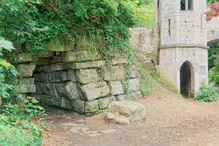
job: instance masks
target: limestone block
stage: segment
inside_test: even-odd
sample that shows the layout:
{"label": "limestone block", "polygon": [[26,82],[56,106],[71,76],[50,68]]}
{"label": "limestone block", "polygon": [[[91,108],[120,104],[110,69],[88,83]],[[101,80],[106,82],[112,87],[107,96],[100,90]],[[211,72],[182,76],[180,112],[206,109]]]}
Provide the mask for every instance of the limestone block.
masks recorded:
{"label": "limestone block", "polygon": [[95,61],[83,62],[73,63],[69,63],[65,66],[67,66],[67,68],[76,69],[83,69],[92,68],[96,68],[105,66],[106,62],[103,60],[98,60],[100,61]]}
{"label": "limestone block", "polygon": [[130,99],[133,98],[138,99],[136,98],[141,98],[142,96],[142,95],[141,91],[136,91],[138,92],[132,92],[127,95],[126,94],[126,98]]}
{"label": "limestone block", "polygon": [[53,56],[51,60],[51,63],[59,63],[63,62],[64,58],[63,60],[64,56]]}
{"label": "limestone block", "polygon": [[66,70],[65,64],[63,63],[55,63],[57,64],[52,64],[50,67],[52,72],[53,71],[59,71]]}
{"label": "limestone block", "polygon": [[83,84],[89,84],[87,83],[97,82],[98,80],[98,74],[96,70],[97,69],[87,69],[83,70],[85,69],[79,69],[81,70],[76,70],[76,76],[78,81]]}
{"label": "limestone block", "polygon": [[74,111],[79,113],[84,114],[85,112],[85,102],[81,100],[74,100],[73,99],[72,104]]}
{"label": "limestone block", "polygon": [[40,59],[36,61],[36,65],[45,65],[50,64],[50,62],[51,60],[46,58],[44,59]]}
{"label": "limestone block", "polygon": [[41,53],[37,56],[40,58],[50,58],[54,56],[54,52],[47,52],[45,53]]}
{"label": "limestone block", "polygon": [[105,67],[104,66],[103,71],[104,80],[110,81],[117,80],[124,80],[125,78],[125,71],[124,66],[120,65],[122,66],[119,66]]}
{"label": "limestone block", "polygon": [[17,85],[15,88],[18,93],[35,93],[36,92],[36,88],[35,84],[33,84],[27,85],[23,84],[21,85]]}
{"label": "limestone block", "polygon": [[73,46],[73,43],[67,44],[63,44],[65,43],[60,42],[60,40],[51,40],[49,43],[49,51],[58,52],[63,52],[72,50]]}
{"label": "limestone block", "polygon": [[131,101],[115,101],[117,102],[112,102],[109,106],[109,107],[107,111],[107,117],[109,120],[117,123],[121,116],[122,117],[126,118],[130,121],[128,122],[135,122],[145,120],[146,116],[146,114],[145,107],[142,105],[138,103]]}
{"label": "limestone block", "polygon": [[41,82],[41,74],[39,73],[34,73],[33,76],[35,82]]}
{"label": "limestone block", "polygon": [[39,95],[43,95],[44,94],[42,89],[41,89],[39,84],[43,84],[39,82],[35,82],[36,90],[35,94]]}
{"label": "limestone block", "polygon": [[98,100],[99,109],[102,110],[107,109],[109,104],[110,104],[111,99],[108,97],[104,97],[106,98],[102,98]]}
{"label": "limestone block", "polygon": [[20,64],[22,65],[18,65],[17,67],[20,74],[20,76],[25,77],[32,77],[33,73],[33,72],[35,69],[36,65],[34,64]]}
{"label": "limestone block", "polygon": [[86,101],[92,101],[98,98],[106,96],[110,93],[109,88],[106,83],[107,82],[95,82],[97,83],[92,83],[85,85],[81,86],[81,89],[83,94]]}
{"label": "limestone block", "polygon": [[[49,75],[51,74],[47,73],[41,73],[40,76],[40,81],[44,83],[49,83],[50,82]],[[34,78],[35,78],[35,77],[34,76]],[[37,78],[38,78],[38,77],[37,76]]]}
{"label": "limestone block", "polygon": [[62,81],[67,81],[68,80],[67,77],[67,72],[65,71],[60,71],[58,72],[52,72],[49,74],[49,78],[50,82],[55,83],[64,82]]}
{"label": "limestone block", "polygon": [[121,115],[118,116],[117,114],[113,113],[107,113],[106,115],[106,119],[110,121],[111,122],[118,123],[116,124],[126,125],[130,124],[129,118],[126,117]]}
{"label": "limestone block", "polygon": [[98,105],[98,101],[96,99],[95,101],[89,102],[85,102],[85,113],[94,113],[98,111],[99,109]]}
{"label": "limestone block", "polygon": [[58,93],[60,97],[68,97],[70,99],[78,99],[80,98],[80,94],[76,83],[70,82],[66,83],[68,84],[57,84],[56,87]]}
{"label": "limestone block", "polygon": [[112,65],[125,64],[127,64],[128,63],[126,59],[112,59]]}
{"label": "limestone block", "polygon": [[16,63],[23,63],[30,62],[34,61],[34,59],[31,53],[19,53],[16,58],[15,61],[16,59]]}
{"label": "limestone block", "polygon": [[62,54],[63,58],[63,61],[66,62],[79,62],[83,61],[96,60],[100,60],[101,58],[101,56],[99,52],[92,52],[84,50],[82,51],[72,51],[66,52]]}
{"label": "limestone block", "polygon": [[34,84],[34,78],[21,78],[20,80],[19,78],[18,84],[20,84],[29,85]]}
{"label": "limestone block", "polygon": [[76,75],[74,70],[73,69],[69,69],[67,72],[67,79],[73,82],[76,82]]}
{"label": "limestone block", "polygon": [[112,95],[115,95],[124,94],[123,86],[122,85],[121,81],[110,81],[109,84],[110,91]]}
{"label": "limestone block", "polygon": [[137,78],[137,74],[138,70],[136,66],[135,65],[131,67],[130,70],[130,78]]}
{"label": "limestone block", "polygon": [[140,89],[140,84],[138,79],[131,79],[130,81],[129,79],[130,87],[130,92],[139,91]]}
{"label": "limestone block", "polygon": [[62,98],[61,101],[61,106],[59,107],[71,110],[73,109],[72,104],[70,99]]}
{"label": "limestone block", "polygon": [[35,98],[39,101],[45,104],[53,106],[61,107],[62,99],[63,98],[51,98],[50,96],[44,95],[34,95]]}
{"label": "limestone block", "polygon": [[42,66],[42,71],[47,73],[51,72],[51,65],[46,65]]}
{"label": "limestone block", "polygon": [[116,95],[116,100],[119,101],[121,101],[126,100],[125,95],[118,95],[117,97]]}
{"label": "limestone block", "polygon": [[47,86],[49,93],[52,99],[53,98],[60,98],[60,97],[56,89],[56,85],[54,84],[47,84]]}
{"label": "limestone block", "polygon": [[40,82],[35,82],[36,87],[37,91],[36,89],[36,94],[39,94],[50,95],[50,93],[47,85],[49,84],[45,84]]}

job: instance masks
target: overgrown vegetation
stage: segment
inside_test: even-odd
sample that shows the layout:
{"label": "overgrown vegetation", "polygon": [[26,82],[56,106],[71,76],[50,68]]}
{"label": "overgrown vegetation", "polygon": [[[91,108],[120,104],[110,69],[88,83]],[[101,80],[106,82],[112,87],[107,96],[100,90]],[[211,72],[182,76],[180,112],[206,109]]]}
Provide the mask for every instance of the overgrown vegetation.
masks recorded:
{"label": "overgrown vegetation", "polygon": [[150,17],[147,14],[148,10],[145,6],[153,0],[98,0],[94,1],[86,0],[31,0],[29,1],[23,0],[18,1],[4,1],[0,3],[1,10],[0,23],[0,35],[14,42],[21,44],[21,51],[26,52],[31,52],[37,56],[37,53],[47,50],[49,42],[53,40],[60,40],[64,43],[72,44],[72,49],[91,49],[91,51],[99,51],[104,59],[109,60],[117,55],[118,53],[132,61],[133,49],[129,42],[129,35],[128,28],[146,22],[144,21]]}
{"label": "overgrown vegetation", "polygon": [[41,129],[37,126],[30,122],[37,116],[44,116],[44,109],[36,104],[39,103],[33,98],[24,98],[16,92],[14,88],[16,83],[16,78],[18,73],[13,65],[9,63],[5,60],[3,55],[1,52],[4,50],[10,51],[15,50],[11,42],[4,39],[0,37],[0,101],[4,102],[1,106],[2,102],[0,102],[0,107],[2,106],[2,112],[1,110],[2,115],[0,115],[0,146],[8,146],[19,145],[23,146],[30,145],[40,145],[42,141],[42,133]]}
{"label": "overgrown vegetation", "polygon": [[210,69],[209,74],[209,81],[215,83],[217,87],[218,85],[219,87],[219,44],[215,44],[208,46],[210,47],[209,52],[209,71]]}
{"label": "overgrown vegetation", "polygon": [[217,88],[212,84],[207,84],[209,85],[205,84],[202,84],[201,88],[200,86],[200,92],[198,93],[196,98],[194,99],[198,101],[208,102],[212,102],[216,100],[219,96],[219,94],[217,92]]}

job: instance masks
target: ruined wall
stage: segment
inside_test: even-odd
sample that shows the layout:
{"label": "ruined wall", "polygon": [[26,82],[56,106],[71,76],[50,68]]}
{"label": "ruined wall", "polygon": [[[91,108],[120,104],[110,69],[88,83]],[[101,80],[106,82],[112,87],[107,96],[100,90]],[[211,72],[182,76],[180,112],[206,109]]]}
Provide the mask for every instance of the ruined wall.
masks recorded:
{"label": "ruined wall", "polygon": [[134,68],[131,69],[130,80],[130,92],[129,96],[125,96],[125,79],[127,67],[127,62],[124,60],[112,60],[112,66],[106,66],[106,62],[101,57],[99,53],[95,52],[89,52],[87,49],[82,51],[67,51],[60,54],[62,55],[54,55],[57,53],[50,52],[46,55],[41,55],[39,61],[34,61],[31,55],[27,53],[19,54],[17,60],[19,62],[18,69],[21,74],[19,85],[17,86],[17,90],[22,93],[35,97],[40,101],[46,104],[73,110],[79,113],[88,115],[97,113],[107,108],[110,102],[117,100],[124,100],[128,98],[136,98],[141,96],[139,81],[137,78],[137,70]]}
{"label": "ruined wall", "polygon": [[[153,66],[158,64],[159,53],[158,55],[159,41],[159,35],[158,30],[154,29],[142,28],[131,28],[130,31],[130,41],[135,50],[135,54],[136,58],[140,60],[141,62],[145,64],[145,67],[149,70],[154,69],[155,66]],[[154,65],[152,62],[153,59]]]}

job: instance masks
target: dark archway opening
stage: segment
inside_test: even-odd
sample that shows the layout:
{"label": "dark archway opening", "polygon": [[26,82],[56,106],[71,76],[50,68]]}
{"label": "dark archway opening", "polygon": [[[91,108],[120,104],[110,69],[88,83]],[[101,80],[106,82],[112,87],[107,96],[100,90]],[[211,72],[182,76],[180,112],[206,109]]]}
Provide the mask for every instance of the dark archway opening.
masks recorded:
{"label": "dark archway opening", "polygon": [[191,68],[190,70],[189,62],[184,62],[186,63],[183,63],[180,69],[180,93],[185,97],[191,97],[191,83],[192,85],[191,78]]}

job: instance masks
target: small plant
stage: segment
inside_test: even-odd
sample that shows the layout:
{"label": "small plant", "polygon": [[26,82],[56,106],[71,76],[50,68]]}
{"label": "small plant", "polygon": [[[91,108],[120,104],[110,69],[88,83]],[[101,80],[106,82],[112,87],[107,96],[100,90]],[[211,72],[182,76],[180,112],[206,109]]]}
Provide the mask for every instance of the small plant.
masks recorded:
{"label": "small plant", "polygon": [[208,84],[202,84],[200,88],[200,92],[198,93],[196,98],[195,99],[196,101],[211,102],[215,101],[219,96],[219,94],[217,92],[217,88],[212,84],[206,85]]}
{"label": "small plant", "polygon": [[42,130],[37,126],[25,120],[20,120],[12,121],[11,117],[0,115],[0,145],[3,146],[12,146],[16,145],[21,146],[37,146],[42,145]]}
{"label": "small plant", "polygon": [[140,83],[141,89],[143,93],[143,95],[146,95],[144,96],[151,94],[154,89],[155,89],[156,85],[154,80],[151,75],[144,70],[142,69],[141,68],[138,74],[138,75],[140,78]]}

